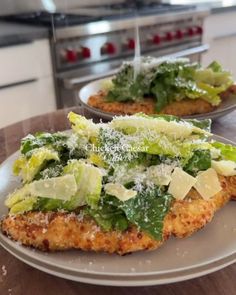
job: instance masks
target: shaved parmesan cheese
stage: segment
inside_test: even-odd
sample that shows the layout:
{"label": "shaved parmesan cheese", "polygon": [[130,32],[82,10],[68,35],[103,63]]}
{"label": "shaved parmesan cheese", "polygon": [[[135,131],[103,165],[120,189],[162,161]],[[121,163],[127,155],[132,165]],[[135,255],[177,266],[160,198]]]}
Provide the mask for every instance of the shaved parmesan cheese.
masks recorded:
{"label": "shaved parmesan cheese", "polygon": [[213,159],[212,164],[212,168],[215,169],[218,174],[225,176],[232,176],[236,175],[236,163],[232,161],[228,160],[214,161]]}
{"label": "shaved parmesan cheese", "polygon": [[171,177],[172,179],[169,186],[168,192],[173,195],[174,198],[180,200],[184,199],[187,194],[196,182],[197,181],[196,178],[192,177],[192,176],[185,172],[180,168],[176,167],[173,172]]}
{"label": "shaved parmesan cheese", "polygon": [[107,194],[111,195],[116,197],[122,201],[126,201],[130,199],[131,198],[135,197],[137,194],[137,192],[133,190],[129,189],[127,189],[122,185],[118,183],[107,183],[104,188]]}
{"label": "shaved parmesan cheese", "polygon": [[203,199],[208,200],[220,191],[222,190],[221,185],[218,178],[216,171],[212,168],[209,168],[209,169],[203,172],[202,172],[196,177],[197,181],[194,186],[194,187],[200,194],[203,198]]}

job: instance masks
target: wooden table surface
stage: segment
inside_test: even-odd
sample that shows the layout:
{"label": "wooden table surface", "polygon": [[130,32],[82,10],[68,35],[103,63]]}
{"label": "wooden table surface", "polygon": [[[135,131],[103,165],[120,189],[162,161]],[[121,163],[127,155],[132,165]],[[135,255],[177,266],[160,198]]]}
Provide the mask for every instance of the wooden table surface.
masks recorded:
{"label": "wooden table surface", "polygon": [[[116,295],[133,293],[139,295],[151,294],[166,295],[224,295],[236,295],[236,263],[224,269],[202,277],[178,283],[148,287],[111,287],[91,285],[70,281],[47,274],[33,268],[16,259],[0,246],[0,295],[63,295],[94,294],[98,295],[111,294]],[[0,130],[0,163],[19,148],[19,144],[20,140],[24,135],[38,131],[56,131],[68,129],[70,127],[66,118],[69,109],[67,109],[29,119],[9,126]],[[226,116],[219,119],[213,123],[213,132],[236,142],[236,111]],[[72,108],[77,112],[81,112],[81,108]]]}

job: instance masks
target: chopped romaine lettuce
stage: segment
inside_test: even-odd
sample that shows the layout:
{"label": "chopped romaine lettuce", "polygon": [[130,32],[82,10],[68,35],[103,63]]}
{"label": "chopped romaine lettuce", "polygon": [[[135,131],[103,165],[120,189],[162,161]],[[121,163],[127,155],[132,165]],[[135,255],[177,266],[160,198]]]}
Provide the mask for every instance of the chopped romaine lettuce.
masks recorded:
{"label": "chopped romaine lettuce", "polygon": [[61,133],[56,133],[52,134],[44,132],[41,132],[34,135],[30,134],[22,139],[21,144],[21,153],[30,156],[32,151],[33,150],[37,148],[44,147],[46,146],[57,151],[61,150],[61,149],[64,145],[68,137],[68,135]]}
{"label": "chopped romaine lettuce", "polygon": [[200,120],[194,119],[182,119],[176,116],[170,115],[161,114],[157,114],[147,115],[143,113],[138,113],[134,115],[137,116],[139,116],[147,118],[152,119],[152,118],[163,119],[169,122],[171,121],[180,122],[187,122],[193,125],[194,126],[209,132],[211,131],[211,119],[204,119]]}
{"label": "chopped romaine lettuce", "polygon": [[203,135],[211,135],[203,129],[196,126],[183,120],[174,121],[176,120],[167,120],[159,116],[154,117],[135,115],[127,117],[117,117],[112,120],[110,124],[111,127],[119,131],[121,131],[125,134],[136,134],[138,133],[143,134],[145,131],[147,135],[151,136],[151,133],[163,134],[171,138],[178,139],[182,139],[190,137],[193,133]]}
{"label": "chopped romaine lettuce", "polygon": [[197,172],[206,170],[211,167],[211,155],[210,150],[196,150],[193,155],[189,160],[185,166],[184,165],[184,170],[188,173],[195,176],[197,175]]}
{"label": "chopped romaine lettuce", "polygon": [[85,117],[75,113],[71,112],[68,114],[68,118],[72,125],[72,129],[73,129],[75,133],[79,134],[81,136],[91,140],[97,137],[99,130],[99,125],[92,122],[94,121],[86,119]]}
{"label": "chopped romaine lettuce", "polygon": [[112,79],[105,79],[101,82],[101,86],[103,90],[108,91],[112,89],[113,89],[114,85]]}
{"label": "chopped romaine lettuce", "polygon": [[[34,135],[29,135],[22,139],[21,144],[21,152],[28,160],[37,149],[42,147],[58,153],[58,156],[62,165],[65,165],[69,159],[74,158],[82,158],[87,156],[86,144],[84,144],[84,140],[76,134],[54,133],[53,134],[41,132]],[[40,174],[37,178],[41,178]]]}
{"label": "chopped romaine lettuce", "polygon": [[236,175],[236,162],[229,160],[224,160],[216,161],[212,160],[212,168],[219,174],[225,176],[232,176]]}
{"label": "chopped romaine lettuce", "polygon": [[215,72],[221,72],[222,71],[222,67],[217,61],[213,61],[213,62],[209,64],[207,68],[209,68],[213,70]]}
{"label": "chopped romaine lettuce", "polygon": [[187,119],[184,121],[186,121],[190,123],[196,127],[200,128],[208,132],[211,132],[211,123],[212,123],[211,119],[204,119],[200,120],[194,119]]}
{"label": "chopped romaine lettuce", "polygon": [[[193,151],[200,148],[203,149],[209,149],[211,148],[210,144],[205,141],[207,136],[211,134],[210,133],[196,126],[197,122],[193,121],[188,123],[180,120],[166,120],[163,118],[152,118],[148,116],[135,116],[116,118],[107,126],[111,128],[100,129],[98,142],[99,152],[104,162],[113,167],[126,163],[137,163],[138,159],[143,159],[147,164],[147,159],[142,155],[147,154],[174,157],[180,157],[187,161],[193,155]],[[208,128],[209,121],[200,123]]]}
{"label": "chopped romaine lettuce", "polygon": [[37,201],[37,197],[32,197],[34,196],[27,198],[26,198],[19,202],[18,202],[11,207],[10,210],[10,214],[17,214],[26,212],[31,211],[34,207],[34,205]]}
{"label": "chopped romaine lettuce", "polygon": [[92,164],[87,164],[81,161],[75,160],[71,160],[68,164],[64,169],[64,174],[70,174],[74,175],[77,185],[77,190],[76,194],[72,197],[71,204],[73,204],[73,207],[84,205],[87,203],[91,208],[96,207],[100,197],[102,186],[102,174],[100,169],[91,165]]}
{"label": "chopped romaine lettuce", "polygon": [[70,200],[73,195],[77,192],[77,184],[74,175],[64,175],[62,176],[56,177],[35,181],[34,181],[28,185],[29,190],[31,195],[39,197],[56,199],[60,199],[66,201],[66,200]]}
{"label": "chopped romaine lettuce", "polygon": [[[107,97],[106,97],[108,101],[133,101],[143,99],[144,95],[149,92],[150,82],[148,78],[147,80],[145,73],[142,73],[138,74],[136,79],[134,79],[134,69],[132,65],[130,64],[126,64],[121,67],[121,70],[120,70],[112,81],[113,86],[112,87],[108,92]],[[155,73],[149,72],[149,76]]]}
{"label": "chopped romaine lettuce", "polygon": [[232,75],[228,72],[223,70],[221,66],[216,62],[211,63],[208,67],[204,69],[198,63],[191,63],[186,59],[168,60],[160,63],[154,58],[149,58],[149,62],[153,60],[148,67],[146,63],[147,58],[143,58],[141,61],[141,71],[134,80],[134,68],[132,63],[125,63],[112,81],[112,88],[109,89],[106,97],[108,101],[136,101],[150,97],[156,100],[156,111],[159,112],[167,105],[174,101],[179,101],[186,98],[193,99],[201,98],[207,101],[214,106],[218,105],[221,100],[219,94],[227,89],[233,82]]}
{"label": "chopped romaine lettuce", "polygon": [[116,206],[114,206],[111,204],[105,203],[107,204],[102,203],[97,209],[93,209],[88,207],[85,211],[87,214],[94,218],[98,225],[106,231],[109,231],[114,229],[117,230],[122,231],[127,229],[128,227],[128,221],[123,211]]}
{"label": "chopped romaine lettuce", "polygon": [[228,144],[223,144],[225,143],[215,141],[211,143],[212,146],[220,150],[222,158],[226,160],[231,160],[236,162],[236,147]]}
{"label": "chopped romaine lettuce", "polygon": [[114,197],[110,196],[106,196],[103,201],[107,204],[109,204],[121,209],[125,213],[126,217],[131,224],[134,224],[140,229],[147,233],[155,239],[158,240],[162,240],[163,236],[162,237],[163,221],[165,216],[168,212],[173,198],[170,194],[163,192],[157,187],[153,188],[147,188],[137,194],[137,196],[128,200],[123,202]]}
{"label": "chopped romaine lettuce", "polygon": [[195,81],[200,82],[208,84],[212,86],[218,87],[221,86],[224,90],[232,84],[233,82],[232,76],[230,72],[223,70],[220,64],[215,61],[214,61],[205,69],[201,68],[196,71],[195,76]]}
{"label": "chopped romaine lettuce", "polygon": [[200,88],[205,90],[205,93],[200,97],[204,100],[210,103],[211,105],[216,106],[220,104],[221,100],[220,96],[218,94],[224,91],[226,89],[223,87],[215,87],[202,82],[198,82],[198,85]]}
{"label": "chopped romaine lettuce", "polygon": [[36,196],[32,196],[29,189],[29,185],[27,184],[22,187],[23,188],[16,189],[13,193],[9,194],[6,200],[5,201],[5,205],[10,209],[10,213],[12,214],[16,214],[26,212],[32,210],[34,205],[37,201],[37,197]]}
{"label": "chopped romaine lettuce", "polygon": [[37,199],[33,206],[32,210],[45,212],[49,211],[68,210],[68,211],[76,209],[75,207],[71,208],[71,207],[67,205],[70,204],[70,201],[64,201],[59,199],[41,198],[37,198]]}
{"label": "chopped romaine lettuce", "polygon": [[29,158],[24,155],[21,155],[19,159],[16,160],[14,164],[13,169],[14,174],[19,175],[22,177],[24,183],[32,181],[37,173],[42,169],[46,162],[53,160],[55,161],[59,161],[59,157],[57,152],[45,147],[39,147],[41,148],[36,148]]}
{"label": "chopped romaine lettuce", "polygon": [[158,187],[155,188],[144,189],[141,193],[140,191],[136,197],[135,197],[123,202],[119,200],[115,197],[107,195],[101,199],[100,205],[97,210],[88,210],[88,214],[92,216],[96,220],[100,226],[106,230],[117,229],[124,230],[128,227],[128,223],[134,224],[141,230],[142,230],[157,240],[162,240],[163,236],[162,230],[163,228],[163,221],[165,216],[168,212],[173,198],[170,194],[162,192]]}
{"label": "chopped romaine lettuce", "polygon": [[31,196],[29,190],[28,185],[24,185],[24,186],[20,188],[15,190],[13,193],[9,194],[6,200],[5,201],[5,205],[9,208],[13,207],[15,204],[21,201],[27,197],[29,197]]}

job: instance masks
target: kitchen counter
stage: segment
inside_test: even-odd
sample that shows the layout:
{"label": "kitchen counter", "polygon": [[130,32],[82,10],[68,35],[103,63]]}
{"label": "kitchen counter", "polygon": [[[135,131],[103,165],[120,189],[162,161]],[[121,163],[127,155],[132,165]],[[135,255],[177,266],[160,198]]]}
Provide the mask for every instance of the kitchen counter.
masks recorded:
{"label": "kitchen counter", "polygon": [[233,1],[222,0],[224,1],[217,1],[209,2],[205,4],[210,10],[212,14],[217,13],[232,12],[232,10],[235,10],[236,12],[236,1],[232,0]]}
{"label": "kitchen counter", "polygon": [[[40,295],[45,294],[50,295],[61,294],[59,295],[95,294],[99,295],[106,294],[111,294],[115,295],[122,294],[129,294],[133,293],[139,295],[143,294],[176,295],[186,295],[190,293],[193,295],[220,295],[224,294],[231,295],[235,295],[236,285],[235,274],[236,276],[236,263],[226,268],[211,274],[198,278],[172,284],[148,287],[120,287],[88,285],[83,283],[74,282],[47,274],[31,267],[18,260],[0,246],[0,294],[17,295]],[[75,108],[61,110],[22,121],[2,129],[0,129],[0,163],[19,148],[20,138],[30,132],[33,133],[40,130],[51,131],[64,130],[70,128],[66,117],[69,110],[82,113],[81,107],[73,107]],[[213,127],[213,132],[235,141],[236,141],[236,111],[214,122]]]}
{"label": "kitchen counter", "polygon": [[27,41],[31,41],[37,39],[48,38],[49,34],[49,30],[45,27],[25,25],[20,24],[1,21],[0,22],[0,47],[4,46],[8,46],[17,44],[22,43]]}
{"label": "kitchen counter", "polygon": [[174,4],[197,5],[196,6],[200,9],[208,9],[212,14],[219,13],[227,12],[229,11],[236,10],[236,0],[226,0],[218,1],[196,0],[191,1],[191,0],[182,1],[176,0],[170,0],[169,3]]}

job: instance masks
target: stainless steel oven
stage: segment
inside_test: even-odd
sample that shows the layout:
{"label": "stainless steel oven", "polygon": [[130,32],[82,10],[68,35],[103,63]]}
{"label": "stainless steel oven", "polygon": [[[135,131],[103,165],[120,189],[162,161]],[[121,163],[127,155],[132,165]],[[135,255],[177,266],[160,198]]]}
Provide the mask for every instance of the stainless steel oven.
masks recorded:
{"label": "stainless steel oven", "polygon": [[204,19],[208,14],[207,10],[200,10],[192,5],[176,5],[160,3],[160,1],[138,0],[130,0],[117,3],[103,5],[69,9],[54,13],[42,12],[28,13],[8,17],[12,20],[46,26],[51,30],[51,49],[53,62],[55,86],[57,95],[57,107],[61,108],[76,105],[79,88],[91,81],[114,74],[124,60],[132,59],[134,55],[135,43],[134,37],[135,33],[135,26],[139,26],[141,51],[142,55],[148,55],[157,57],[170,56],[182,57],[187,56],[196,61],[200,61],[202,53],[207,50],[207,45],[203,44],[203,25]]}
{"label": "stainless steel oven", "polygon": [[[82,69],[69,71],[69,72],[58,74],[57,78],[58,96],[58,107],[69,107],[78,104],[78,95],[79,91],[83,86],[92,81],[114,75],[118,70],[124,59],[124,58],[113,61],[105,62],[93,67],[86,67]],[[174,48],[180,51],[171,50],[169,51],[157,51],[149,52],[147,55],[158,57],[188,57],[192,61],[197,61],[199,62],[201,58],[201,54],[208,50],[208,45],[204,44],[202,45],[198,45],[194,47],[186,49],[185,47]]]}
{"label": "stainless steel oven", "polygon": [[85,25],[56,29],[54,37],[52,40],[52,51],[54,59],[55,79],[58,102],[58,108],[73,106],[78,103],[78,93],[81,87],[93,80],[113,75],[117,70],[124,60],[132,59],[134,55],[135,42],[134,38],[135,26],[138,23],[140,35],[140,42],[142,55],[148,55],[158,57],[168,56],[181,57],[188,57],[193,61],[200,61],[202,53],[208,49],[207,45],[202,43],[203,29],[203,23],[205,16],[209,13],[205,10],[198,10],[192,7],[187,9],[183,7],[182,10],[160,14],[128,17],[111,20],[93,22]]}

